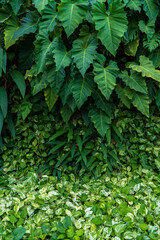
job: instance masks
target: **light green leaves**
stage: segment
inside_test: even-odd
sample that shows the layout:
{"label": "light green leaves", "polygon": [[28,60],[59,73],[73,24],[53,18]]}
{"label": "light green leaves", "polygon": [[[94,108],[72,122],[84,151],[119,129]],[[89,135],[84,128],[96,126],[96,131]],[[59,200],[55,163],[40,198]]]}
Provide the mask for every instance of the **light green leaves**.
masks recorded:
{"label": "light green leaves", "polygon": [[40,13],[41,13],[41,12],[45,7],[48,3],[50,1],[46,0],[32,0],[32,2]]}
{"label": "light green leaves", "polygon": [[116,78],[118,74],[118,68],[116,63],[112,61],[111,60],[109,64],[106,68],[104,67],[100,64],[95,62],[94,65],[94,76],[95,74],[94,80],[98,85],[98,87],[107,100],[109,100],[111,94],[116,85]]}
{"label": "light green leaves", "polygon": [[47,30],[48,32],[52,32],[54,28],[57,23],[56,19],[57,15],[56,10],[56,3],[54,2],[50,2],[47,6],[46,4],[44,11],[43,10],[42,20],[39,25],[41,30]]}
{"label": "light green leaves", "polygon": [[129,76],[127,72],[121,72],[123,73],[119,74],[119,77],[123,79],[123,81],[127,84],[125,85],[130,87],[130,88],[135,90],[136,91],[146,94],[147,92],[147,88],[146,83],[144,78],[143,78],[137,73],[133,71],[131,71],[131,75]]}
{"label": "light green leaves", "polygon": [[19,29],[15,31],[12,39],[13,40],[17,39],[25,34],[34,33],[35,33],[35,32],[37,28],[37,22],[35,22],[34,15],[30,12],[29,11],[23,19],[21,25]]}
{"label": "light green leaves", "polygon": [[2,85],[0,88],[0,105],[4,118],[7,116],[8,108],[8,100],[6,90]]}
{"label": "light green leaves", "polygon": [[74,62],[79,70],[83,77],[87,70],[93,62],[94,56],[96,53],[97,43],[96,39],[91,39],[84,41],[78,39],[73,42],[72,55]]}
{"label": "light green leaves", "polygon": [[23,98],[24,98],[26,88],[24,76],[23,77],[22,73],[16,70],[14,70],[10,72],[10,74],[13,80],[16,84],[20,91]]}
{"label": "light green leaves", "polygon": [[56,45],[53,51],[54,55],[54,57],[56,65],[56,69],[57,71],[70,65],[71,61],[71,56],[70,52],[67,52],[67,50],[65,46],[62,41],[57,41],[59,42],[54,45]]}
{"label": "light green leaves", "polygon": [[85,7],[88,6],[88,1],[86,0],[73,1],[69,0],[62,0],[60,5],[58,7],[58,17],[61,22],[62,22],[62,26],[64,27],[65,32],[66,32],[68,37],[71,35],[78,26],[81,22],[82,23],[84,16],[85,18],[86,11]]}
{"label": "light green leaves", "polygon": [[95,23],[96,30],[98,30],[98,37],[102,42],[102,43],[111,54],[115,56],[119,45],[124,34],[127,30],[127,23],[128,23],[126,15],[123,4],[118,0],[111,2],[109,9],[106,12],[106,9],[105,4],[98,1],[94,4],[93,15],[93,19]]}
{"label": "light green leaves", "polygon": [[109,125],[111,122],[110,118],[106,116],[106,114],[101,110],[96,108],[92,108],[89,112],[89,117],[91,117],[91,121],[94,123],[95,127],[102,137],[104,137],[109,127]]}
{"label": "light green leaves", "polygon": [[72,86],[73,96],[75,100],[77,106],[80,110],[81,105],[82,106],[89,96],[91,96],[91,86],[93,85],[92,82],[93,81],[92,76],[88,75],[87,75],[84,77],[83,77],[79,74],[77,74],[72,82]]}
{"label": "light green leaves", "polygon": [[129,66],[129,68],[131,68],[136,71],[139,72],[141,72],[143,77],[149,77],[159,82],[160,82],[160,70],[156,70],[154,66],[152,61],[148,58],[144,56],[140,56],[139,61],[140,61],[140,65],[139,65],[136,63],[131,63]]}

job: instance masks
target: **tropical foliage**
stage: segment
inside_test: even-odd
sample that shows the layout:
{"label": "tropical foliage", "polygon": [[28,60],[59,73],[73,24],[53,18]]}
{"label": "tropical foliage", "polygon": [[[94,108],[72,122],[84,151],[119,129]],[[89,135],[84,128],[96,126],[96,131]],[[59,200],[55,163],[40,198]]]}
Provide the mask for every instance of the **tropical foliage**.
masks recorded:
{"label": "tropical foliage", "polygon": [[[155,0],[146,1],[134,0],[111,0],[107,1],[103,0],[47,0],[43,1],[39,0],[26,1],[0,0],[0,74],[1,78],[0,87],[0,134],[5,128],[3,122],[7,122],[13,137],[15,136],[15,131],[12,119],[8,105],[8,99],[13,87],[14,82],[23,99],[26,91],[26,85],[29,92],[30,86],[33,96],[43,92],[50,112],[60,112],[64,121],[68,122],[74,114],[78,112],[86,123],[90,119],[99,133],[104,138],[112,128],[114,116],[114,110],[118,105],[119,100],[128,108],[135,107],[146,116],[149,117],[149,104],[156,99],[157,106],[160,106],[160,93],[159,89],[160,75],[160,51],[159,46],[160,42],[159,23],[159,1]],[[28,110],[24,116],[24,120],[32,109],[32,105],[24,97],[24,104]],[[0,142],[2,146],[2,137],[0,137]]]}

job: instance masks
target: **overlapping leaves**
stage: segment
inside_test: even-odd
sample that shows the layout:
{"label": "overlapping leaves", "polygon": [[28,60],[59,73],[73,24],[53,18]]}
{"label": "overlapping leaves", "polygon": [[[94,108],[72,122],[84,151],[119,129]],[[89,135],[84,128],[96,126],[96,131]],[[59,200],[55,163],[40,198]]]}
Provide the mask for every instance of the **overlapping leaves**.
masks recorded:
{"label": "overlapping leaves", "polygon": [[[91,120],[100,134],[105,136],[112,123],[112,119],[114,115],[113,109],[116,105],[119,98],[126,107],[130,108],[134,106],[145,115],[149,117],[149,104],[155,97],[158,92],[160,77],[159,63],[160,59],[159,49],[160,39],[160,33],[158,27],[159,2],[155,0],[112,0],[108,1],[102,0],[62,0],[58,1],[48,0],[41,1],[35,0],[24,2],[20,0],[1,1],[0,20],[2,27],[1,35],[0,70],[3,79],[1,86],[3,90],[7,91],[8,77],[15,82],[23,98],[25,93],[25,82],[22,76],[25,75],[25,79],[30,81],[33,95],[39,94],[42,90],[50,111],[54,107],[55,111],[61,112],[62,117],[67,123],[73,114],[80,112],[87,123]],[[7,115],[4,109],[6,109],[6,102],[1,108],[1,116],[2,122]],[[32,50],[27,50],[30,45]],[[24,43],[26,47],[22,50]],[[26,45],[26,40],[29,44]]]}

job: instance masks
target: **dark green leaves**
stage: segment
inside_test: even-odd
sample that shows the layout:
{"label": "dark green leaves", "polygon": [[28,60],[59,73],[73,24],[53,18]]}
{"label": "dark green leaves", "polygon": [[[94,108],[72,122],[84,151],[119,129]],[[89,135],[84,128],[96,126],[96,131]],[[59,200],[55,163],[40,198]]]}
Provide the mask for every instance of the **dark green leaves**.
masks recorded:
{"label": "dark green leaves", "polygon": [[18,12],[19,12],[20,8],[23,3],[22,4],[22,0],[10,0],[9,2],[12,7],[12,8],[14,12],[16,16]]}
{"label": "dark green leaves", "polygon": [[95,77],[94,79],[95,81],[98,85],[98,87],[107,100],[109,100],[111,94],[116,85],[116,78],[118,74],[118,68],[116,63],[111,61],[107,67],[105,68],[100,64],[95,62],[94,65],[94,71]]}
{"label": "dark green leaves", "polygon": [[45,8],[43,12],[42,19],[41,23],[39,25],[41,30],[47,30],[48,32],[52,32],[57,23],[56,19],[57,15],[56,10],[56,3],[54,2],[50,2],[49,4],[45,6]]}
{"label": "dark green leaves", "polygon": [[10,74],[13,80],[16,84],[20,91],[23,98],[24,98],[26,88],[24,76],[19,71],[15,70],[13,71],[11,71]]}
{"label": "dark green leaves", "polygon": [[128,23],[125,11],[124,12],[124,7],[120,0],[116,0],[111,3],[109,8],[106,12],[106,8],[104,3],[101,3],[101,1],[97,1],[94,6],[93,11],[93,19],[95,23],[96,30],[98,30],[98,37],[102,42],[102,43],[111,54],[115,56],[119,45],[121,41],[121,37],[123,36],[127,29],[127,23]]}
{"label": "dark green leaves", "polygon": [[71,61],[71,56],[70,52],[67,52],[67,50],[65,46],[62,41],[57,41],[59,42],[55,44],[55,47],[53,51],[56,65],[56,69],[57,71],[70,65]]}
{"label": "dark green leaves", "polygon": [[0,88],[0,105],[4,118],[7,116],[8,108],[8,100],[6,90],[2,85]]}
{"label": "dark green leaves", "polygon": [[20,28],[14,32],[14,34],[12,40],[17,39],[25,34],[34,33],[35,33],[35,32],[37,28],[37,23],[34,18],[34,15],[30,12],[29,11],[23,19],[20,27]]}
{"label": "dark green leaves", "polygon": [[83,20],[86,14],[86,8],[88,5],[88,1],[86,0],[73,1],[69,0],[62,0],[61,3],[58,8],[58,17],[60,21],[61,21],[65,31],[66,32],[68,37],[69,37]]}
{"label": "dark green leaves", "polygon": [[97,43],[96,39],[91,39],[84,41],[83,41],[79,39],[73,42],[72,55],[74,61],[76,65],[83,77],[87,70],[93,62],[94,56],[96,53]]}

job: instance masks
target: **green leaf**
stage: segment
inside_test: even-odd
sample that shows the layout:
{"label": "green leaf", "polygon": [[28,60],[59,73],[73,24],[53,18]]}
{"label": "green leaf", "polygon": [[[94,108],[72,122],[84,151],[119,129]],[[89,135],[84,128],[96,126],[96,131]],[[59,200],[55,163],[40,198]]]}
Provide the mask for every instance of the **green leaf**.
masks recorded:
{"label": "green leaf", "polygon": [[21,93],[22,97],[24,98],[25,93],[26,89],[26,86],[24,77],[21,72],[17,71],[18,70],[14,70],[10,72],[10,74],[13,80],[16,84]]}
{"label": "green leaf", "polygon": [[14,237],[15,235],[14,240],[21,240],[25,233],[26,233],[26,229],[22,227],[19,227],[17,228],[13,231]]}
{"label": "green leaf", "polygon": [[124,34],[127,30],[127,23],[128,23],[125,11],[124,10],[124,6],[121,2],[120,0],[114,0],[110,5],[109,9],[106,11],[105,3],[100,3],[102,2],[98,1],[94,4],[93,13],[93,19],[95,23],[96,29],[97,31],[98,29],[98,37],[102,42],[102,43],[111,54],[115,56],[119,45]]}
{"label": "green leaf", "polygon": [[49,4],[45,6],[45,8],[42,15],[42,20],[39,25],[41,31],[42,30],[46,30],[48,32],[52,32],[57,23],[56,19],[57,15],[56,10],[56,3],[54,2],[49,2]]}
{"label": "green leaf", "polygon": [[127,108],[130,108],[131,103],[130,99],[127,99],[129,98],[125,95],[125,91],[123,87],[122,89],[122,86],[119,84],[117,84],[116,87],[116,89],[115,89],[118,96],[118,97]]}
{"label": "green leaf", "polygon": [[129,43],[124,46],[124,50],[126,55],[131,56],[135,56],[136,55],[139,44],[139,39],[136,39],[129,42]]}
{"label": "green leaf", "polygon": [[10,0],[9,2],[11,6],[13,11],[15,14],[16,15],[17,15],[19,11],[22,4],[22,0]]}
{"label": "green leaf", "polygon": [[135,89],[134,90],[142,93],[147,94],[147,88],[146,84],[145,79],[140,76],[142,75],[140,75],[134,71],[131,71],[131,75],[129,76],[127,72],[123,71],[125,72],[123,72],[120,74],[119,75],[120,79],[121,77],[122,79],[126,84],[127,87],[128,85],[131,89]]}
{"label": "green leaf", "polygon": [[153,36],[155,32],[155,24],[153,20],[149,20],[147,24],[144,24],[146,23],[142,20],[140,20],[138,25],[140,30],[146,34],[148,39],[151,39]]}
{"label": "green leaf", "polygon": [[9,129],[13,138],[15,139],[15,129],[11,114],[7,114],[7,118],[6,118],[8,126]]}
{"label": "green leaf", "polygon": [[71,35],[78,26],[81,22],[82,23],[84,16],[85,18],[86,11],[85,7],[88,6],[88,1],[86,0],[73,1],[71,0],[62,0],[60,5],[58,7],[58,17],[61,22],[62,22],[62,26],[64,27],[65,32],[66,32],[68,37]]}
{"label": "green leaf", "polygon": [[74,233],[74,227],[72,225],[67,231],[67,237],[71,239],[72,237],[73,239]]}
{"label": "green leaf", "polygon": [[0,105],[4,118],[7,116],[8,108],[8,100],[6,90],[2,85],[0,88]]}
{"label": "green leaf", "polygon": [[110,118],[107,117],[105,113],[101,110],[96,108],[92,108],[89,112],[89,117],[91,117],[91,121],[94,123],[95,127],[102,137],[104,137],[106,133],[108,128],[109,128],[109,125],[111,122]]}
{"label": "green leaf", "polygon": [[46,8],[44,7],[48,4],[49,0],[32,0],[32,2],[40,13],[41,13],[42,10]]}
{"label": "green leaf", "polygon": [[63,221],[63,224],[66,229],[67,229],[72,225],[72,221],[70,216],[66,216]]}
{"label": "green leaf", "polygon": [[83,78],[80,74],[76,74],[74,80],[72,82],[72,88],[73,96],[75,100],[77,107],[80,109],[83,104],[87,99],[90,95],[91,97],[91,88],[93,80],[91,76],[89,75],[87,75]]}
{"label": "green leaf", "polygon": [[109,117],[113,117],[113,105],[112,103],[107,101],[105,97],[102,95],[100,91],[96,89],[97,90],[92,91],[93,97],[95,101],[95,105],[106,113]]}
{"label": "green leaf", "polygon": [[100,225],[104,222],[103,221],[100,216],[96,216],[98,217],[94,217],[91,222],[96,225]]}
{"label": "green leaf", "polygon": [[2,76],[2,72],[3,62],[3,50],[0,46],[0,78]]}
{"label": "green leaf", "polygon": [[154,34],[152,38],[148,40],[143,42],[144,47],[147,48],[149,48],[147,49],[151,52],[157,48],[158,48],[158,47],[160,44],[160,34]]}
{"label": "green leaf", "polygon": [[65,71],[62,67],[59,71],[56,71],[56,68],[52,66],[48,69],[47,70],[47,81],[57,94],[58,94],[65,80]]}
{"label": "green leaf", "polygon": [[159,7],[157,3],[157,0],[143,0],[142,2],[143,6],[143,10],[147,13],[146,14],[151,21],[153,19],[155,22],[159,11]]}
{"label": "green leaf", "polygon": [[36,49],[35,53],[36,55],[37,70],[37,74],[44,71],[46,62],[46,58],[52,55],[52,51],[55,43],[54,40],[50,41],[48,33],[44,30],[38,34],[35,42],[34,42]]}
{"label": "green leaf", "polygon": [[139,225],[140,229],[144,231],[148,229],[148,225],[145,223],[143,223]]}
{"label": "green leaf", "polygon": [[35,32],[37,29],[37,22],[35,22],[34,15],[30,12],[28,12],[24,18],[23,17],[22,22],[19,29],[15,31],[12,39],[13,40],[17,39],[26,34],[32,33],[36,33]]}
{"label": "green leaf", "polygon": [[90,39],[87,41],[83,41],[79,39],[78,39],[73,42],[72,54],[73,60],[83,77],[87,70],[93,62],[94,58],[94,56],[96,53],[97,44],[97,40],[95,39]]}
{"label": "green leaf", "polygon": [[124,232],[126,228],[126,224],[121,224],[123,223],[116,225],[115,228],[115,232],[116,234],[120,234]]}
{"label": "green leaf", "polygon": [[18,18],[16,16],[12,16],[9,20],[6,21],[6,25],[4,33],[4,39],[5,47],[7,50],[10,46],[14,45],[17,39],[12,40],[14,39],[12,39],[15,32],[19,27],[18,24]]}
{"label": "green leaf", "polygon": [[147,95],[145,94],[140,93],[136,92],[135,92],[132,99],[132,102],[135,107],[145,115],[148,117],[149,117],[149,99]]}
{"label": "green leaf", "polygon": [[50,111],[51,111],[58,98],[58,96],[55,92],[53,88],[49,87],[47,87],[44,91],[45,100],[46,100],[49,110]]}
{"label": "green leaf", "polygon": [[111,94],[116,85],[116,78],[118,75],[118,68],[116,62],[110,61],[109,65],[105,68],[102,65],[95,62],[94,63],[94,76],[95,74],[94,80],[98,85],[98,87],[107,100],[109,100]]}
{"label": "green leaf", "polygon": [[139,65],[136,63],[131,63],[129,66],[129,68],[131,68],[136,71],[139,72],[141,72],[143,77],[149,77],[159,82],[160,82],[160,70],[156,70],[154,66],[152,61],[148,58],[144,56],[140,56],[140,65]]}
{"label": "green leaf", "polygon": [[11,15],[11,13],[10,9],[6,8],[7,7],[2,7],[0,10],[0,23],[2,23],[8,19]]}
{"label": "green leaf", "polygon": [[32,109],[32,103],[29,102],[25,100],[23,101],[22,102],[18,110],[19,110],[20,114],[22,115],[22,119],[25,120],[31,111]]}
{"label": "green leaf", "polygon": [[141,11],[141,7],[142,3],[140,0],[124,0],[124,1],[126,5],[126,7],[130,8],[132,10],[139,11],[140,12]]}
{"label": "green leaf", "polygon": [[0,107],[0,136],[2,131],[4,118],[2,111]]}
{"label": "green leaf", "polygon": [[71,61],[71,57],[69,56],[71,56],[70,52],[68,52],[65,46],[62,41],[58,41],[58,44],[57,42],[56,46],[53,51],[54,55],[54,57],[56,65],[56,69],[57,71],[70,65]]}

